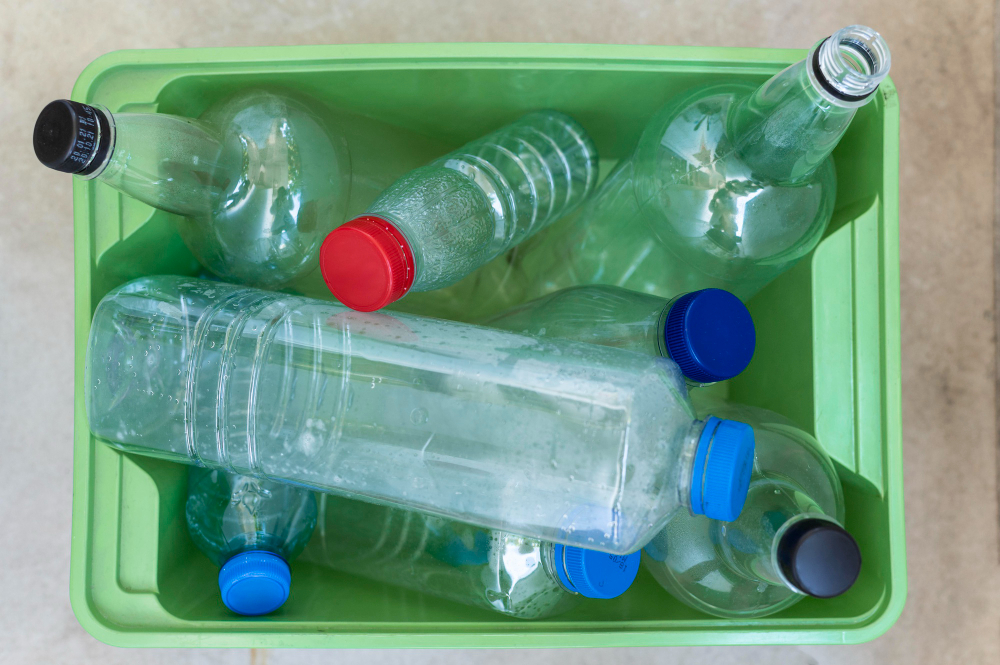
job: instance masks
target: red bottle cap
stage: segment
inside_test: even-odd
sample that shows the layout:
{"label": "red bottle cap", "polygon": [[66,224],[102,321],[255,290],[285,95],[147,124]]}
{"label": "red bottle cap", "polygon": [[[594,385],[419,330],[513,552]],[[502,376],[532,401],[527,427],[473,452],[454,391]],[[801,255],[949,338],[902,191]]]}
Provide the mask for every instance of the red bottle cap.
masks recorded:
{"label": "red bottle cap", "polygon": [[319,257],[321,272],[326,284],[336,298],[344,305],[358,311],[375,311],[397,300],[407,293],[413,283],[415,270],[412,251],[401,232],[385,219],[371,215],[363,215],[347,222],[330,233],[323,242]]}

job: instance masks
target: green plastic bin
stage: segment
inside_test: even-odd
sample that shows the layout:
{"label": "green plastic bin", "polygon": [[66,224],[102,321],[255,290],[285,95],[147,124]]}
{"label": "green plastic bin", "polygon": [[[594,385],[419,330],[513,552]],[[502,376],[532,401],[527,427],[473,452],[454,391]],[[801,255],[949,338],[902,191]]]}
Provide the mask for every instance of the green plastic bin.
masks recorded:
{"label": "green plastic bin", "polygon": [[[839,182],[837,207],[830,229],[816,252],[750,302],[758,327],[758,351],[748,371],[728,387],[731,398],[779,411],[813,431],[839,464],[847,500],[847,526],[862,548],[864,563],[859,581],[849,593],[832,600],[807,599],[778,615],[741,622],[702,615],[674,600],[643,570],[630,592],[615,601],[588,603],[574,612],[545,621],[523,622],[295,563],[292,597],[276,614],[256,619],[238,618],[223,607],[217,589],[217,571],[188,538],[183,517],[187,469],[166,462],[118,453],[90,435],[85,415],[83,382],[86,343],[94,307],[110,289],[137,276],[160,273],[197,274],[199,268],[173,229],[171,218],[93,182],[74,181],[76,348],[75,440],[71,599],[78,620],[96,639],[122,646],[341,647],[507,647],[630,646],[865,642],[885,632],[900,615],[906,593],[901,443],[898,226],[898,103],[894,85],[887,79],[874,102],[862,108],[835,153]],[[671,96],[692,85],[733,77],[758,82],[805,55],[805,51],[672,47],[550,45],[430,44],[127,51],[102,56],[84,71],[73,90],[73,99],[106,105],[111,111],[140,110],[196,115],[219,96],[246,85],[275,84],[300,89],[328,103],[365,113],[459,145],[534,109],[552,107],[572,113],[591,131],[607,166],[630,151],[649,116]]]}

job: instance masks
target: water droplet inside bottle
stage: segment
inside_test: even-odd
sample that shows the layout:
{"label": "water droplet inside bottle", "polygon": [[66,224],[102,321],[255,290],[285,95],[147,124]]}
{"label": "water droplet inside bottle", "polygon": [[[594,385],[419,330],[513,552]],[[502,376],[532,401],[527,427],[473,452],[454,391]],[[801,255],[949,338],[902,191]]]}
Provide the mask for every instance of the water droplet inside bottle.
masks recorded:
{"label": "water droplet inside bottle", "polygon": [[426,423],[429,418],[428,410],[422,407],[418,407],[413,409],[410,414],[410,419],[412,423],[418,425]]}

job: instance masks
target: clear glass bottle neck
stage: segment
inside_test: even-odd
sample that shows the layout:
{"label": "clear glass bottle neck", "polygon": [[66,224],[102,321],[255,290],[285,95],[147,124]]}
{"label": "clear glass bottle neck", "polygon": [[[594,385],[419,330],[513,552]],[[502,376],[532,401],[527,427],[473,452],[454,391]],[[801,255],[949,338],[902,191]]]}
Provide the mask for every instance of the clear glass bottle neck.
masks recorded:
{"label": "clear glass bottle neck", "polygon": [[757,480],[751,487],[743,512],[736,521],[729,523],[718,522],[714,525],[717,531],[719,545],[723,559],[737,572],[746,578],[768,584],[786,586],[795,592],[801,593],[781,572],[778,562],[778,550],[782,537],[791,526],[804,519],[815,518],[831,520],[812,499],[787,482],[773,482]]}
{"label": "clear glass bottle neck", "polygon": [[816,45],[805,59],[790,66],[770,79],[734,106],[729,115],[729,133],[736,151],[757,179],[780,183],[795,182],[806,178],[827,159],[847,129],[857,109],[872,100],[874,91],[887,74],[889,66],[889,52],[879,34],[862,26],[850,26]]}
{"label": "clear glass bottle neck", "polygon": [[234,135],[227,141],[213,128],[197,120],[164,114],[136,113],[111,114],[104,109],[113,137],[112,146],[101,165],[85,178],[95,178],[111,186],[124,194],[158,209],[185,216],[208,216],[246,183],[246,175],[249,170],[247,144]]}

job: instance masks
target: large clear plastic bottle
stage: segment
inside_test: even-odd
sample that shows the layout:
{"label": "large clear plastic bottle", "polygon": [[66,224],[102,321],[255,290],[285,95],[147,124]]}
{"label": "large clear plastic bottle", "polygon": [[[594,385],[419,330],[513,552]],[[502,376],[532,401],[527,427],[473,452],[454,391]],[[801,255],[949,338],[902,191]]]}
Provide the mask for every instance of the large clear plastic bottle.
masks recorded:
{"label": "large clear plastic bottle", "polygon": [[598,173],[598,158],[595,146],[579,122],[556,110],[529,113],[517,121],[405,175],[381,194],[363,215],[334,230],[324,242],[320,260],[324,278],[337,300],[358,311],[374,311],[401,298],[409,292],[431,291],[454,283],[576,208],[594,188]]}
{"label": "large clear plastic bottle", "polygon": [[519,306],[487,321],[485,325],[528,334],[574,340],[625,349],[672,359],[678,366],[689,384],[701,385],[729,379],[745,370],[753,356],[756,340],[754,323],[745,305],[731,293],[718,289],[707,289],[668,299],[611,286],[594,285],[568,288]]}
{"label": "large clear plastic bottle", "polygon": [[313,532],[318,517],[314,495],[306,490],[258,478],[226,474],[217,470],[194,467],[189,472],[189,486],[185,512],[189,532],[197,547],[220,567],[219,586],[224,604],[232,611],[250,616],[267,614],[279,608],[288,597],[291,585],[290,562],[301,553]]}
{"label": "large clear plastic bottle", "polygon": [[752,461],[753,435],[749,426],[716,418],[695,421],[681,374],[672,362],[627,351],[557,339],[549,340],[487,328],[403,314],[362,314],[332,303],[181,277],[150,277],[133,281],[107,294],[95,310],[86,357],[87,412],[92,432],[123,450],[301,484],[323,491],[365,497],[534,538],[624,555],[640,549],[679,509],[733,519],[740,511]]}
{"label": "large clear plastic bottle", "polygon": [[727,289],[745,301],[817,246],[832,216],[836,192],[836,176],[831,154],[860,107],[870,102],[890,67],[890,53],[882,37],[870,28],[852,25],[813,46],[807,57],[758,86],[731,82],[716,83],[691,90],[669,101],[648,124],[633,154],[620,163],[574,220],[556,226],[519,249],[511,264],[496,263],[487,269],[505,273],[483,280],[498,284],[521,279],[521,288],[506,286],[502,293],[527,299],[568,286],[597,283],[620,286],[668,298],[708,287]]}
{"label": "large clear plastic bottle", "polygon": [[322,494],[318,495],[319,517],[317,531],[301,559],[326,567],[521,619],[539,619],[560,614],[577,606],[583,598],[610,599],[625,593],[638,572],[641,554],[615,555],[563,546],[402,509]]}
{"label": "large clear plastic bottle", "polygon": [[49,103],[39,116],[34,129],[35,153],[45,166],[86,179],[97,179],[146,204],[181,216],[176,222],[186,244],[205,267],[225,279],[267,288],[279,288],[317,270],[319,246],[330,231],[362,210],[397,177],[443,151],[442,145],[408,131],[368,118],[327,107],[308,97],[282,90],[254,89],[228,96],[211,105],[198,119],[155,113],[113,113],[104,108],[66,100]]}
{"label": "large clear plastic bottle", "polygon": [[695,609],[726,618],[747,618],[763,616],[783,610],[809,595],[823,599],[843,594],[853,585],[860,571],[861,557],[857,544],[843,527],[845,507],[841,485],[831,460],[815,439],[781,416],[765,410],[737,405],[725,405],[704,399],[713,412],[753,423],[756,437],[756,459],[746,505],[738,519],[729,523],[677,514],[643,551],[644,565],[670,594]]}

